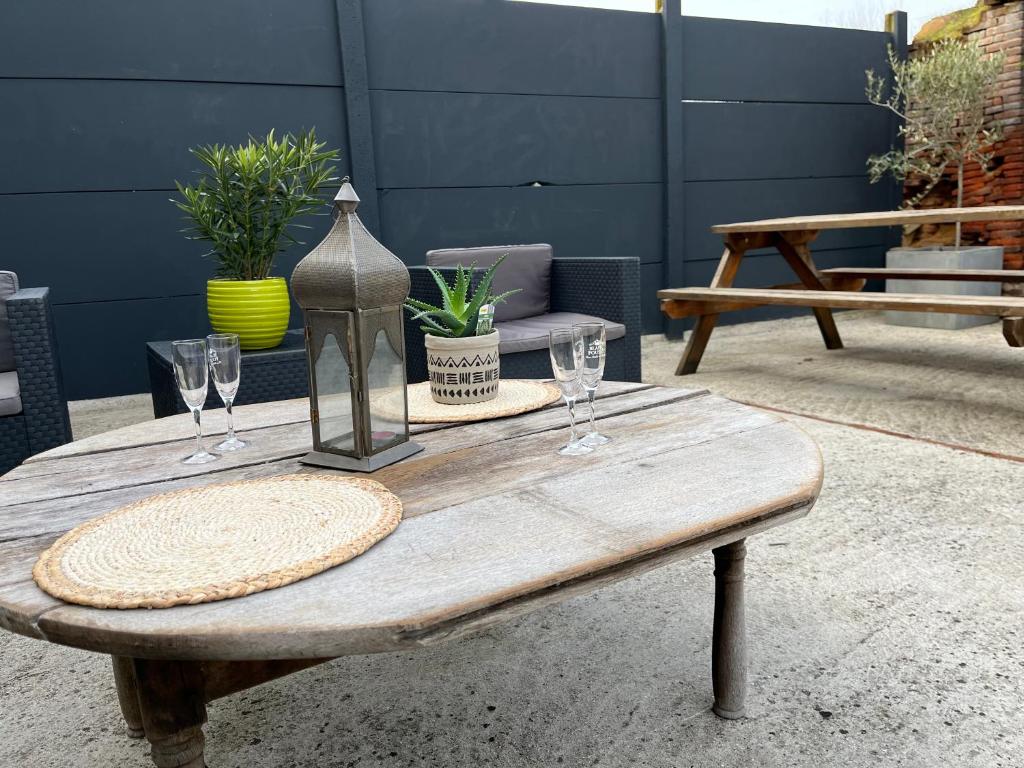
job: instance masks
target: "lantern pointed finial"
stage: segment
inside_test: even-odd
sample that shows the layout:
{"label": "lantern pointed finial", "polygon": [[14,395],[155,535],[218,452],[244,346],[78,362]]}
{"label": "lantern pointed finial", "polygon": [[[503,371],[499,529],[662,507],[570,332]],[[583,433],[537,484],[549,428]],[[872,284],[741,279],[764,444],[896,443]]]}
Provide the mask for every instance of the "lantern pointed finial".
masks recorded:
{"label": "lantern pointed finial", "polygon": [[335,203],[339,210],[345,213],[352,213],[357,209],[360,199],[356,193],[347,175],[342,181],[342,185],[334,199]]}

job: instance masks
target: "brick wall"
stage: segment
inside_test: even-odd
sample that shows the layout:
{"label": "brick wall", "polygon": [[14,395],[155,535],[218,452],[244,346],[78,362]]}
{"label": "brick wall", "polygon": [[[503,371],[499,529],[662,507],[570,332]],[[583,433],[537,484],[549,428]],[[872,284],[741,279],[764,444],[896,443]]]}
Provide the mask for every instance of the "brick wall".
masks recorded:
{"label": "brick wall", "polygon": [[[1024,113],[1022,55],[1024,46],[1024,0],[982,0],[978,4],[980,12],[956,36],[979,45],[988,53],[1005,52],[1006,60],[986,111],[1003,124],[1004,138],[994,149],[995,155],[987,172],[974,163],[965,168],[964,206],[1024,204]],[[1024,233],[1021,221],[972,223],[963,225],[964,244],[982,244],[1002,246],[1004,250],[1004,267],[1014,269],[1024,268]],[[905,233],[903,242],[908,245],[952,244],[954,240],[954,225],[927,225]],[[955,169],[921,203],[920,208],[948,207],[955,204]],[[910,56],[926,48],[928,43],[921,40],[938,21],[923,27],[910,50]],[[915,184],[908,179],[904,196],[910,198],[915,192]]]}

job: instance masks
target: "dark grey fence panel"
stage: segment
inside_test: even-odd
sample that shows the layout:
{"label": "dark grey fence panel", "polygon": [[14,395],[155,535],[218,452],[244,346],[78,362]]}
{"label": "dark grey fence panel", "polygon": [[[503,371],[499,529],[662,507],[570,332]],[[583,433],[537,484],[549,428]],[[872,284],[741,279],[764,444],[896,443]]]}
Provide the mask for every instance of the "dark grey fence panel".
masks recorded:
{"label": "dark grey fence panel", "polygon": [[866,104],[864,71],[870,67],[882,72],[886,61],[886,46],[892,39],[888,33],[854,30],[716,19],[683,17],[683,44],[684,98],[698,100],[775,101]]}
{"label": "dark grey fence panel", "polygon": [[[53,301],[61,304],[202,294],[215,268],[214,260],[202,257],[209,244],[187,240],[181,230],[186,224],[180,211],[170,201],[171,191],[141,191],[13,195],[0,195],[0,228],[5,238],[0,267],[16,271],[25,285],[46,285],[51,288]],[[330,218],[326,215],[307,217],[302,223],[312,227],[297,234],[308,243],[316,243],[328,229]],[[278,257],[274,274],[288,275],[305,250],[299,245]]]}
{"label": "dark grey fence panel", "polygon": [[435,248],[538,242],[550,242],[554,247],[556,257],[598,257],[635,256],[648,263],[660,263],[663,237],[661,191],[659,184],[624,185],[464,188],[421,190],[390,190],[381,194],[383,231],[390,248],[409,264],[423,263],[425,251]]}
{"label": "dark grey fence panel", "polygon": [[55,305],[54,312],[64,376],[73,389],[67,394],[71,398],[92,398],[132,392],[149,391],[145,346],[150,340],[203,337],[210,332],[205,307],[205,295],[126,301]]}
{"label": "dark grey fence panel", "polygon": [[[770,285],[799,283],[778,253],[756,253],[744,257],[735,285],[739,287],[761,287]],[[815,262],[822,269],[847,266],[851,264],[866,267],[884,267],[884,249],[877,245],[859,248],[832,250],[815,250]],[[727,324],[773,319],[798,315],[810,315],[809,310],[778,306],[771,306],[728,313],[720,316],[720,322]],[[718,265],[712,261],[686,263],[686,279],[688,285],[708,285]],[[717,343],[712,339],[711,344]]]}
{"label": "dark grey fence panel", "polygon": [[7,77],[104,78],[341,85],[342,77],[333,0],[178,0],[174,2],[136,2],[129,0],[90,0],[81,3],[64,0],[12,0],[3,4],[3,20],[0,24],[0,73]]}
{"label": "dark grey fence panel", "polygon": [[[68,388],[74,398],[145,390],[144,341],[202,334],[207,330],[203,292],[213,264],[198,257],[205,247],[182,238],[180,216],[168,201],[174,179],[187,179],[196,165],[186,148],[199,143],[243,141],[247,135],[315,126],[327,142],[344,150],[341,172],[353,171],[370,220],[379,200],[382,240],[409,263],[421,263],[425,251],[434,247],[548,241],[559,256],[638,256],[641,260],[644,329],[653,332],[663,327],[655,296],[670,274],[690,284],[706,283],[722,244],[707,228],[714,223],[767,216],[888,208],[892,188],[867,186],[862,161],[893,133],[882,112],[864,106],[863,69],[883,69],[887,34],[691,18],[669,19],[671,53],[663,62],[682,71],[683,108],[663,110],[662,19],[652,14],[489,0],[187,0],[169,5],[111,0],[75,4],[41,0],[6,7],[0,30],[0,143],[18,148],[0,174],[0,225],[9,246],[0,266],[18,269],[25,283],[52,286]],[[823,234],[823,265],[879,263],[883,233],[878,230]],[[754,255],[739,282],[791,282],[779,260]],[[666,271],[666,213],[684,235]],[[283,255],[276,272],[287,276],[304,247]],[[663,197],[666,162],[674,174],[670,212]],[[307,238],[315,243],[329,222],[317,218]],[[665,134],[684,138],[665,156]],[[353,87],[345,90],[342,73],[347,67]],[[107,340],[96,358],[95,338]]]}
{"label": "dark grey fence panel", "polygon": [[[887,45],[894,39],[889,33],[684,17],[682,27],[684,87],[683,120],[679,130],[685,138],[685,248],[681,257],[686,285],[707,285],[723,250],[721,238],[708,231],[715,224],[782,216],[887,210],[891,205],[893,182],[870,185],[866,177],[866,157],[889,149],[892,118],[886,111],[868,104],[864,91],[866,69],[886,70]],[[824,266],[881,265],[888,231],[884,229],[824,231],[814,244]],[[751,286],[794,282],[794,275],[780,257],[755,254],[741,265],[737,284]],[[724,323],[805,313],[796,308],[773,308],[725,315]],[[665,274],[679,274],[679,264],[668,264]]]}
{"label": "dark grey fence panel", "polygon": [[[735,283],[736,287],[760,287],[782,284],[796,284],[800,282],[777,252],[766,252],[756,251],[745,255]],[[875,244],[861,247],[838,249],[815,249],[815,262],[822,269],[846,266],[852,258],[858,266],[871,267],[883,266],[885,256]],[[717,267],[717,261],[687,262],[686,269],[686,279],[690,285],[708,285]],[[728,318],[735,314],[739,317],[741,313],[728,313]],[[781,308],[782,312],[790,308]]]}
{"label": "dark grey fence panel", "polygon": [[28,137],[46,151],[12,153],[0,178],[0,193],[148,189],[174,189],[174,179],[186,181],[197,164],[187,147],[210,142],[242,143],[249,134],[260,136],[273,127],[279,131],[315,127],[333,147],[346,146],[343,90],[323,87],[99,80],[0,80],[0,102],[9,107],[0,126],[0,145],[17,146]]}
{"label": "dark grey fence panel", "polygon": [[652,139],[660,130],[660,100],[419,92],[374,91],[372,97],[377,157],[377,179],[382,188],[509,186],[536,182],[560,184],[585,184],[659,182],[662,177],[660,144]]}
{"label": "dark grey fence panel", "polygon": [[[709,231],[711,225],[785,216],[851,212],[886,209],[888,191],[885,185],[871,185],[865,177],[818,179],[698,182],[687,183],[686,236],[686,263],[718,259],[722,251],[722,238]],[[880,246],[885,237],[885,228],[825,230],[815,243],[815,248],[832,249]]]}
{"label": "dark grey fence panel", "polygon": [[371,89],[424,90],[467,92],[660,97],[658,17],[651,14],[487,0],[371,0],[363,5]]}
{"label": "dark grey fence panel", "polygon": [[868,154],[887,152],[889,114],[883,109],[866,105],[771,103],[685,103],[684,107],[685,177],[686,181],[847,176],[864,177]]}

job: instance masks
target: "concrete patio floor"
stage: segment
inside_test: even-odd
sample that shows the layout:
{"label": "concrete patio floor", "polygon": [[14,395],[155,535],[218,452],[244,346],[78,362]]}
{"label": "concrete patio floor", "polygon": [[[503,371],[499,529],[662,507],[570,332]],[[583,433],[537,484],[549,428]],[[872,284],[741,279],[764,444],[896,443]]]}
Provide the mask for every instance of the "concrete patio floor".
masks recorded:
{"label": "concrete patio floor", "polygon": [[[793,417],[823,448],[827,479],[817,508],[804,520],[751,539],[748,557],[749,714],[745,721],[725,722],[710,714],[710,646],[713,590],[710,556],[661,569],[436,650],[341,659],[211,704],[206,759],[215,768],[310,766],[701,766],[1024,766],[1024,534],[1024,452],[1019,448],[1024,418],[1016,351],[1005,348],[996,326],[949,334],[882,326],[874,314],[839,315],[849,349],[825,354],[812,321],[798,319],[723,329],[713,337],[700,375],[678,379],[670,375],[682,346],[653,337],[645,341],[645,376],[661,384],[709,387],[724,395],[821,418]],[[148,766],[146,745],[123,737],[107,662],[101,657],[0,632],[0,766]],[[78,436],[149,416],[147,400],[128,397],[103,414],[105,403],[78,404],[74,409]]]}

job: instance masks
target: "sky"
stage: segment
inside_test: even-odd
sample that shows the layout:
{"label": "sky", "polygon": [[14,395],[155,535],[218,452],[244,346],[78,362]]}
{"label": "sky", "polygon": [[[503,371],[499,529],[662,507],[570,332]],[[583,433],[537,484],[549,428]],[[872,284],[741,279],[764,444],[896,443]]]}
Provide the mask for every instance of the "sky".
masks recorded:
{"label": "sky", "polygon": [[[687,15],[801,24],[835,26],[882,30],[886,11],[901,10],[908,14],[908,27],[911,39],[924,23],[936,16],[973,5],[973,0],[682,0],[683,13]],[[656,0],[519,0],[530,2],[547,2],[564,5],[575,5],[639,11],[653,11]]]}

